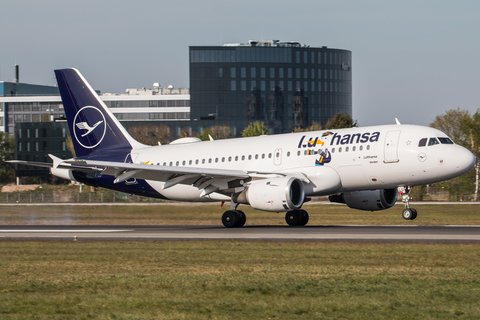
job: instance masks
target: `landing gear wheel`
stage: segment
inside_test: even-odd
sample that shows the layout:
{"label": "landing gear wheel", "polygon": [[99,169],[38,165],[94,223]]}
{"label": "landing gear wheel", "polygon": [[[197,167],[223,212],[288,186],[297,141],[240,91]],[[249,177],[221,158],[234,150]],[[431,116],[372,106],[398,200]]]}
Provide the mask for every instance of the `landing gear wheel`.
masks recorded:
{"label": "landing gear wheel", "polygon": [[285,218],[285,220],[289,226],[301,225],[304,226],[309,221],[309,217],[308,213],[304,210],[293,210],[295,211],[290,211],[286,213]]}
{"label": "landing gear wheel", "polygon": [[238,228],[243,227],[246,221],[246,216],[244,212],[239,210],[236,211],[236,212],[238,216],[238,220],[236,225],[234,226]]}
{"label": "landing gear wheel", "polygon": [[225,212],[224,213],[222,216],[222,221],[223,225],[227,228],[231,228],[236,227],[237,224],[240,219],[238,214],[235,212],[230,210]]}
{"label": "landing gear wheel", "polygon": [[402,217],[406,220],[414,220],[416,218],[417,214],[416,210],[415,209],[405,208],[402,213]]}
{"label": "landing gear wheel", "polygon": [[309,217],[308,213],[304,210],[299,210],[299,213],[301,217],[301,221],[299,225],[305,226],[308,222],[309,221]]}
{"label": "landing gear wheel", "polygon": [[412,216],[411,220],[415,220],[417,216],[417,210],[413,208],[410,208],[410,211],[411,209],[413,215]]}

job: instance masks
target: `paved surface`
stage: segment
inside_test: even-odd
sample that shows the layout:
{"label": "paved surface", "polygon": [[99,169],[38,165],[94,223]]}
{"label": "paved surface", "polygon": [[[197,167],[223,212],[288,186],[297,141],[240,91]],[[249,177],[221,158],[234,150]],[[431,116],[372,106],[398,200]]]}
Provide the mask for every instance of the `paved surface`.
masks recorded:
{"label": "paved surface", "polygon": [[41,226],[0,226],[0,239],[66,240],[71,241],[76,237],[78,241],[87,240],[205,240],[210,239],[233,240],[320,240],[401,241],[439,241],[443,242],[472,241],[480,241],[480,226],[313,226],[299,227],[277,226],[247,226],[237,229],[228,229],[221,226],[74,226],[45,225]]}

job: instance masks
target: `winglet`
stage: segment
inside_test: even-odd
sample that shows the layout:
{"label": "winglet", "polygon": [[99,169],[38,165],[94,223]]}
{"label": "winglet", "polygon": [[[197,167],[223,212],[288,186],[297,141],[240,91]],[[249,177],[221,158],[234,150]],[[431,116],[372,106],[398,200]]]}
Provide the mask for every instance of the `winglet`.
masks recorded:
{"label": "winglet", "polygon": [[400,121],[396,118],[395,119],[397,125],[401,125]]}
{"label": "winglet", "polygon": [[55,169],[59,166],[62,161],[63,163],[63,160],[51,154],[48,154],[48,155],[53,161],[53,168]]}

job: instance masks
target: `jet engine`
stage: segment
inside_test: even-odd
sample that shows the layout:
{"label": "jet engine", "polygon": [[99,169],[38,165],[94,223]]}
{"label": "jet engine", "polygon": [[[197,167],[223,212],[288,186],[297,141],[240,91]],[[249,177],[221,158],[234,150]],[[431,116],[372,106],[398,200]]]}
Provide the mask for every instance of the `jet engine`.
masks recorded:
{"label": "jet engine", "polygon": [[344,193],[328,197],[331,202],[341,203],[345,203],[348,207],[361,210],[371,211],[375,211],[382,210],[390,208],[395,204],[397,199],[398,193],[396,188],[392,189],[388,189],[370,190],[351,192]]}
{"label": "jet engine", "polygon": [[238,194],[234,195],[233,200],[238,203],[247,204],[251,205],[255,209],[274,212],[288,211],[300,209],[305,199],[305,193],[302,181],[294,177],[284,177],[280,178],[276,178],[253,181],[246,190]]}

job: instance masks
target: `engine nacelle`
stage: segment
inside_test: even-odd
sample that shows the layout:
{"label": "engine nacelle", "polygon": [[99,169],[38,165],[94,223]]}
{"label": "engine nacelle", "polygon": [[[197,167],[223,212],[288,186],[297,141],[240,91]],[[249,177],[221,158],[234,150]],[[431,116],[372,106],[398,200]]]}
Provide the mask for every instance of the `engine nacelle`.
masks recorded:
{"label": "engine nacelle", "polygon": [[253,181],[249,186],[247,190],[234,196],[233,200],[238,203],[250,204],[254,208],[260,210],[276,212],[296,210],[302,207],[305,197],[305,193],[302,181],[294,177],[284,177],[280,178],[277,178]]}
{"label": "engine nacelle", "polygon": [[343,203],[347,204],[348,207],[361,210],[374,211],[382,210],[390,208],[395,204],[397,199],[398,193],[396,188],[390,189],[369,190],[343,193],[338,195],[330,196],[329,199],[332,202]]}

